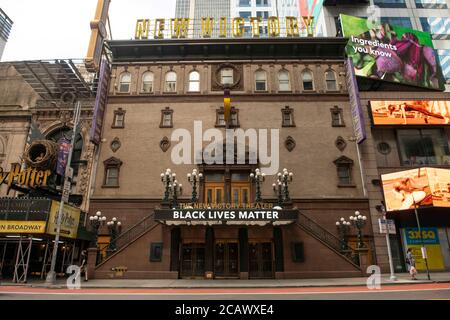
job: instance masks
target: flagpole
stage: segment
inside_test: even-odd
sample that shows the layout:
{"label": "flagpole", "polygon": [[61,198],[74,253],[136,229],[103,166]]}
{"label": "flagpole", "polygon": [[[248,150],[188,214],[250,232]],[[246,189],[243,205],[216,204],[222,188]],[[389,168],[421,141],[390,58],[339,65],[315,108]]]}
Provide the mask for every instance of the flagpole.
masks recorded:
{"label": "flagpole", "polygon": [[[55,269],[61,228],[62,217],[65,203],[64,198],[64,190],[61,197],[61,199],[57,219],[55,241],[53,248],[50,270],[47,275],[45,284],[50,287],[56,283],[56,274]],[[71,183],[69,182],[70,177],[69,172],[70,172],[73,149],[76,137],[77,129],[80,117],[81,109],[81,104],[78,100],[75,105],[73,127],[70,149],[68,154],[68,158],[65,170],[63,187],[63,191],[67,183]]]}

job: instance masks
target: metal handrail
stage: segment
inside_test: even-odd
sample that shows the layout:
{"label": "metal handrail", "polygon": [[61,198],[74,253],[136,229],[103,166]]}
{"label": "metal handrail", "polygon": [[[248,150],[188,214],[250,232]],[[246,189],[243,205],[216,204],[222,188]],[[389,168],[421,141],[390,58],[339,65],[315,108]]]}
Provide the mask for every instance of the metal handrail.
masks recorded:
{"label": "metal handrail", "polygon": [[[313,235],[331,248],[336,252],[340,254],[351,261],[356,265],[359,266],[359,256],[356,250],[348,245],[343,241],[303,213],[299,212],[297,225],[302,228],[306,229]],[[341,250],[346,247],[345,251]]]}
{"label": "metal handrail", "polygon": [[[141,235],[146,231],[156,224],[154,217],[154,213],[152,213],[145,217],[140,221],[122,233],[115,239],[111,242],[115,248],[114,252],[118,251]],[[99,251],[99,258],[97,264],[101,263],[112,254],[109,251],[110,245],[109,245]]]}

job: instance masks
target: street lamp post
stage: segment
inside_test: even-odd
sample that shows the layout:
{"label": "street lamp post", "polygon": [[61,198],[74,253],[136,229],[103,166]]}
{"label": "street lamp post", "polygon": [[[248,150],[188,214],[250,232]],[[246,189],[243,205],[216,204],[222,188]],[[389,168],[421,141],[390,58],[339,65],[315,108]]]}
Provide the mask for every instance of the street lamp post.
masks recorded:
{"label": "street lamp post", "polygon": [[277,182],[272,184],[273,189],[278,198],[277,205],[281,207],[283,204],[282,184],[282,183],[278,181]]}
{"label": "street lamp post", "polygon": [[170,198],[170,187],[174,180],[175,180],[176,174],[171,172],[171,169],[166,169],[165,173],[161,173],[161,181],[163,182],[165,189],[164,197],[163,201],[165,202],[169,202]]}
{"label": "street lamp post", "polygon": [[282,173],[279,172],[277,175],[277,179],[273,185],[272,185],[275,192],[277,193],[278,197],[278,203],[280,206],[285,202],[291,201],[290,200],[289,191],[288,186],[291,181],[292,183],[293,177],[293,173],[288,171],[285,167]]}
{"label": "street lamp post", "polygon": [[64,175],[63,190],[61,197],[57,218],[56,229],[54,244],[51,260],[50,270],[46,277],[46,286],[53,286],[56,282],[56,273],[55,271],[58,247],[60,236],[62,219],[65,201],[67,203],[70,192],[71,178],[71,162],[73,153],[74,145],[76,137],[78,124],[80,119],[81,109],[81,104],[78,100],[75,105],[74,112],[73,127],[71,143],[69,151]]}
{"label": "street lamp post", "polygon": [[348,246],[346,240],[346,236],[348,233],[351,223],[347,221],[346,222],[344,218],[340,218],[340,220],[336,222],[336,227],[337,227],[340,240],[341,244],[341,250],[344,251],[348,249]]}
{"label": "street lamp post", "polygon": [[[182,194],[182,184],[179,184],[177,180],[174,180],[169,186],[169,191],[172,197],[172,208],[176,208],[178,205],[178,196]],[[173,174],[173,177],[175,177],[175,174]]]}
{"label": "street lamp post", "polygon": [[250,176],[251,180],[255,181],[256,185],[256,195],[255,202],[258,202],[256,203],[262,202],[261,191],[261,185],[265,180],[265,173],[261,173],[260,169],[255,169],[255,173],[251,173]]}
{"label": "street lamp post", "polygon": [[355,211],[355,215],[354,216],[350,216],[351,223],[357,228],[358,232],[358,248],[363,248],[364,246],[363,238],[362,234],[362,230],[366,223],[367,217],[363,215],[361,215],[359,211]]}
{"label": "street lamp post", "polygon": [[107,218],[104,216],[102,216],[101,211],[97,211],[95,215],[89,217],[89,221],[91,226],[95,233],[95,241],[93,245],[95,247],[99,246],[98,245],[98,232],[100,227],[104,225]]}
{"label": "street lamp post", "polygon": [[203,174],[197,172],[197,169],[193,169],[192,173],[188,173],[187,175],[188,181],[192,186],[192,196],[191,201],[192,203],[196,203],[198,200],[198,196],[197,189],[199,186],[200,182],[203,178]]}
{"label": "street lamp post", "polygon": [[[389,227],[387,223],[386,224],[386,234],[385,234],[387,246],[389,263],[390,269],[390,280],[392,281],[396,281],[397,279],[396,275],[395,277],[395,272],[393,263],[391,247],[390,242]],[[386,209],[383,203],[381,205],[381,210],[383,214],[383,218],[386,222],[387,221],[386,216]]]}
{"label": "street lamp post", "polygon": [[117,247],[116,242],[116,240],[121,231],[122,228],[120,220],[119,222],[116,217],[113,217],[111,221],[107,222],[107,225],[110,236],[110,240],[108,248],[110,252],[116,251]]}

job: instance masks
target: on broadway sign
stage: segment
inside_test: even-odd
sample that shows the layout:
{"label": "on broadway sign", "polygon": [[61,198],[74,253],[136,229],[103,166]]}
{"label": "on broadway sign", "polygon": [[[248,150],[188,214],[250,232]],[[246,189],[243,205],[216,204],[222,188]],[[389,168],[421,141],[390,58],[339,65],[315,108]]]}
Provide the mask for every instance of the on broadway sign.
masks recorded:
{"label": "on broadway sign", "polygon": [[226,210],[220,210],[208,209],[204,210],[192,209],[184,209],[180,210],[155,210],[155,220],[184,221],[248,221],[252,220],[257,221],[268,221],[266,220],[277,221],[296,220],[297,216],[297,210],[274,210],[248,209]]}

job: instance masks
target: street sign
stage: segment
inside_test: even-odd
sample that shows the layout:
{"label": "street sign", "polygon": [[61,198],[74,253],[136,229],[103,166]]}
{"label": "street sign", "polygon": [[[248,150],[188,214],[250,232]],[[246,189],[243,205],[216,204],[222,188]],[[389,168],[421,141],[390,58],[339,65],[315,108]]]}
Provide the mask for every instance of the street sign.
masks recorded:
{"label": "street sign", "polygon": [[390,219],[378,219],[380,231],[381,234],[396,234],[395,221]]}
{"label": "street sign", "polygon": [[71,182],[67,180],[66,179],[64,186],[62,194],[62,201],[66,203],[68,203],[69,199],[69,197],[71,186]]}

